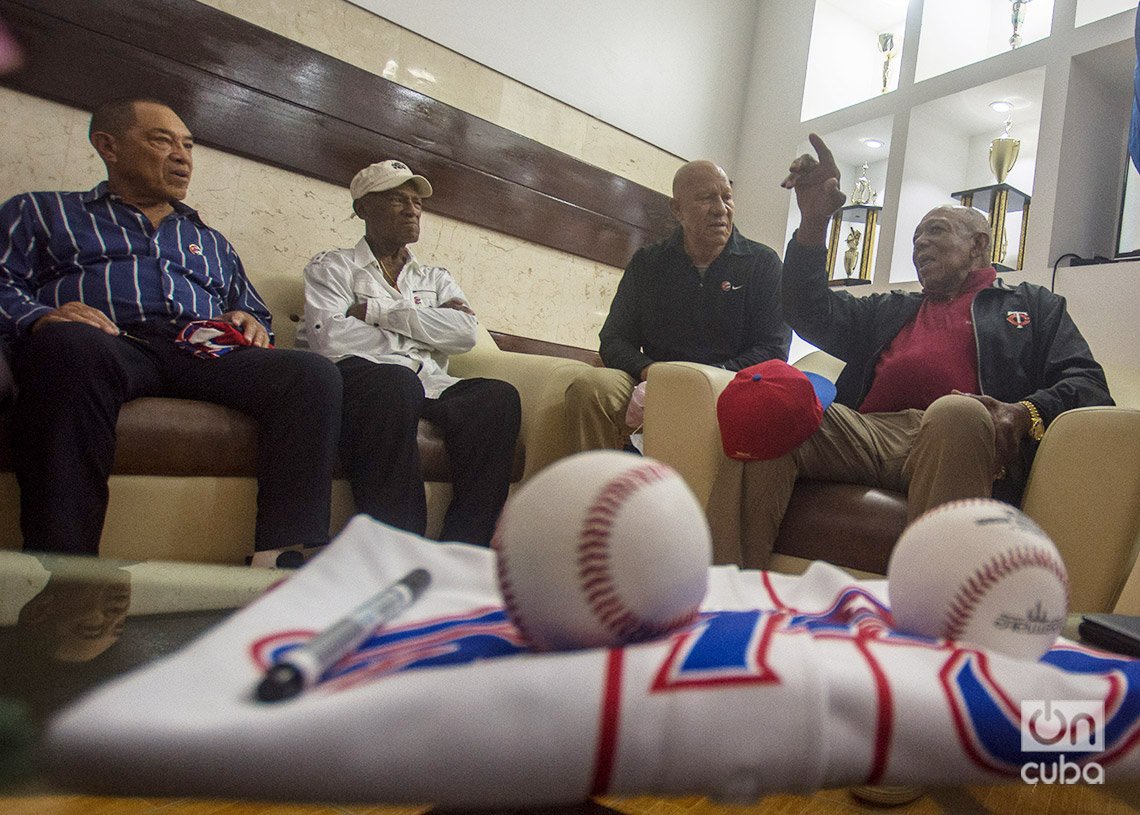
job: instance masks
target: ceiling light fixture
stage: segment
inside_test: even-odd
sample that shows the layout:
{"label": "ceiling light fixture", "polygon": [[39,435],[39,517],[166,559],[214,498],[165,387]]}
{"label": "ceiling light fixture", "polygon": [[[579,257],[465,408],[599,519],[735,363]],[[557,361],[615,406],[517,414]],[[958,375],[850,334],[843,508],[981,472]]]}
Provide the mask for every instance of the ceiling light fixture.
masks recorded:
{"label": "ceiling light fixture", "polygon": [[874,149],[882,148],[885,144],[885,142],[879,139],[873,138],[862,138],[860,140],[862,144],[869,148]]}
{"label": "ceiling light fixture", "polygon": [[1013,104],[1007,100],[997,100],[988,104],[995,112],[1002,113],[1007,113],[1013,109]]}

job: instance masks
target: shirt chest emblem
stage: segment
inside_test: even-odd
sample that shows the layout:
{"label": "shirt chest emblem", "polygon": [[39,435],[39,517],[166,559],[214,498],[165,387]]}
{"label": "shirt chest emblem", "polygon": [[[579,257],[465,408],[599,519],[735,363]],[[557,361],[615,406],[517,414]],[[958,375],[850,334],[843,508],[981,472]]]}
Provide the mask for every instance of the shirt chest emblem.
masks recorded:
{"label": "shirt chest emblem", "polygon": [[202,251],[201,247],[195,243],[191,243],[188,247],[188,249],[192,254],[197,255],[201,255]]}
{"label": "shirt chest emblem", "polygon": [[1009,311],[1006,318],[1008,323],[1018,329],[1021,329],[1029,326],[1031,322],[1030,315],[1024,311]]}
{"label": "shirt chest emblem", "polygon": [[721,290],[726,292],[738,290],[743,288],[743,284],[737,285],[732,285],[731,282],[726,280],[722,282],[720,286]]}

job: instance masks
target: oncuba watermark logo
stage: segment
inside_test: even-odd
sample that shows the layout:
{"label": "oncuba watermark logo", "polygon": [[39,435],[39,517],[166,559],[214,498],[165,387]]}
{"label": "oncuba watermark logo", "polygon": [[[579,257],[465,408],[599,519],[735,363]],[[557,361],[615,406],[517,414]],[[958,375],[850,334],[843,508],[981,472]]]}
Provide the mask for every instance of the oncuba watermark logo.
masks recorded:
{"label": "oncuba watermark logo", "polygon": [[1023,700],[1020,706],[1021,751],[1028,753],[1053,753],[1059,755],[1051,759],[1024,763],[1021,772],[1022,781],[1029,784],[1071,784],[1081,782],[1092,784],[1104,784],[1104,770],[1101,764],[1089,759],[1090,754],[1103,752],[1105,748],[1105,717],[1103,700]]}

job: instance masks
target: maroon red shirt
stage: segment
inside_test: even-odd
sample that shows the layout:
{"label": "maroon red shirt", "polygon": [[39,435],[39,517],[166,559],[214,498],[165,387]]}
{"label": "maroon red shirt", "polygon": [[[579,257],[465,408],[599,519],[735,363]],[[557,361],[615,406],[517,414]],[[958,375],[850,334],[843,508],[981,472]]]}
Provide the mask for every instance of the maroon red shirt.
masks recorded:
{"label": "maroon red shirt", "polygon": [[891,412],[912,408],[924,410],[935,400],[956,390],[968,393],[979,393],[976,343],[971,314],[972,301],[977,292],[992,285],[996,277],[996,271],[992,266],[970,271],[963,292],[950,300],[924,300],[914,320],[903,327],[880,356],[870,390],[859,408],[862,413]]}

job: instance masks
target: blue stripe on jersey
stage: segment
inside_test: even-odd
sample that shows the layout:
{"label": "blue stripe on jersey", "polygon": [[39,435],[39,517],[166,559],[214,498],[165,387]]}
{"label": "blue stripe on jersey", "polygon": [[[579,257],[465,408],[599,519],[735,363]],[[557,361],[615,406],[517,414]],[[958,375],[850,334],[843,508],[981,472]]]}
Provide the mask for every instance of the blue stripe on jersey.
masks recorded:
{"label": "blue stripe on jersey", "polygon": [[203,224],[196,211],[176,201],[175,211],[154,228],[141,211],[111,195],[105,181],[89,192],[27,193],[11,199],[0,208],[0,332],[12,334],[27,330],[47,310],[77,300],[100,310],[120,325],[147,320],[184,322],[217,317],[233,309],[249,312],[269,329],[272,316],[248,280],[238,256],[222,235]]}

